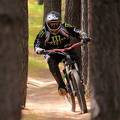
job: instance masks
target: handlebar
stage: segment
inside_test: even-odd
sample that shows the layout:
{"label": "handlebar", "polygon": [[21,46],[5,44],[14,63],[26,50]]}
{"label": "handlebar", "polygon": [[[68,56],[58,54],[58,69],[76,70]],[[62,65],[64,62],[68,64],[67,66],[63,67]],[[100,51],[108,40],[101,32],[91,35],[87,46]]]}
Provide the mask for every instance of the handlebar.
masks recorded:
{"label": "handlebar", "polygon": [[84,44],[80,42],[79,42],[77,43],[76,43],[69,47],[61,49],[57,49],[47,50],[47,52],[66,52],[74,48],[80,47],[80,46]]}
{"label": "handlebar", "polygon": [[[46,50],[41,54],[46,54],[55,53],[62,54],[62,52],[65,56],[65,52],[69,51],[74,48],[77,48],[85,44],[82,40],[81,42],[76,42],[78,43],[73,44],[69,47],[68,47],[61,49],[54,49],[50,50]],[[90,42],[92,40],[90,39],[87,41]]]}

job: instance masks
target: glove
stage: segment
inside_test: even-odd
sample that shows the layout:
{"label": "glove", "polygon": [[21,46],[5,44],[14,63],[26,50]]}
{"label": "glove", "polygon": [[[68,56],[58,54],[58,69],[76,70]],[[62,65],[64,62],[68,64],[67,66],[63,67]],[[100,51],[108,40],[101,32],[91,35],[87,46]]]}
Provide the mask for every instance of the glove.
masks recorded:
{"label": "glove", "polygon": [[86,44],[92,39],[89,38],[85,32],[82,32],[81,35],[82,39],[84,44]]}
{"label": "glove", "polygon": [[40,48],[36,48],[36,50],[35,50],[37,54],[43,54],[45,51],[45,49]]}
{"label": "glove", "polygon": [[82,39],[84,44],[87,44],[91,39],[88,37]]}

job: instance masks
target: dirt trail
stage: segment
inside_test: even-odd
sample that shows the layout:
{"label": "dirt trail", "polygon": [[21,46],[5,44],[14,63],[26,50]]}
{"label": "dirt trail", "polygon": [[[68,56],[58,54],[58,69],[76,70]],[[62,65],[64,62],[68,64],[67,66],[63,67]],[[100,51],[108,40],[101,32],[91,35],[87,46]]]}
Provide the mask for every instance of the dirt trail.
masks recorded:
{"label": "dirt trail", "polygon": [[[38,79],[35,79],[29,78],[28,81],[27,99],[27,103],[26,106],[27,110],[24,111],[24,114],[28,114],[30,113],[39,115],[39,119],[33,119],[36,120],[89,120],[90,116],[90,114],[89,113],[81,115],[79,111],[79,108],[77,108],[77,111],[75,113],[71,112],[70,105],[64,97],[59,96],[58,92],[57,91],[57,86],[55,81],[50,78],[51,79],[46,79],[42,78],[37,80]],[[89,108],[89,105],[88,106]]]}

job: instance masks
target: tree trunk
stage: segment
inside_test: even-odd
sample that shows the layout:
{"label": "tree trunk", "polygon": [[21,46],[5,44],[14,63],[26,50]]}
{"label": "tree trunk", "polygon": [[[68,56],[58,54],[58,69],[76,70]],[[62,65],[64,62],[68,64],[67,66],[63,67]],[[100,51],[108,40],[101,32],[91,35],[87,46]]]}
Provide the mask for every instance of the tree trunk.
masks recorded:
{"label": "tree trunk", "polygon": [[93,23],[93,34],[92,32],[93,39],[93,43],[91,47],[90,54],[90,60],[91,64],[90,69],[90,79],[92,83],[93,89],[93,94],[92,115],[92,120],[120,120],[120,95],[119,91],[120,87],[120,20],[120,2],[119,0],[113,1],[115,0],[105,0],[99,1],[93,0],[93,9],[92,13],[94,22]]}
{"label": "tree trunk", "polygon": [[88,2],[87,1],[89,0],[81,0],[81,29],[85,32],[87,33],[88,31]]}
{"label": "tree trunk", "polygon": [[[75,0],[66,0],[65,15],[65,22],[70,23],[70,24],[75,26],[79,28],[80,28],[81,24],[81,1],[79,0],[73,1]],[[77,54],[79,58],[79,62],[78,60],[79,64],[79,68],[81,73],[81,49],[80,48],[74,51],[77,53]],[[74,38],[73,37],[72,42],[77,42],[80,40],[75,38]]]}
{"label": "tree trunk", "polygon": [[12,1],[6,0],[1,0],[0,9],[0,57],[0,105],[0,119],[3,120],[20,120],[21,118],[21,105],[23,105],[23,101],[25,101],[25,95],[23,99],[23,94],[26,93],[26,85],[27,76],[28,56],[28,45],[27,40],[28,36],[27,29],[28,28],[27,21],[27,2],[26,0],[22,2],[21,0],[10,0]]}
{"label": "tree trunk", "polygon": [[71,24],[80,28],[81,24],[81,1],[79,0],[73,1],[75,0],[66,0],[65,16],[65,22],[67,22]]}
{"label": "tree trunk", "polygon": [[92,12],[93,8],[92,7],[92,0],[88,0],[88,33],[89,37],[93,38],[92,37],[92,33],[93,33],[92,28],[93,24],[92,26],[93,22],[92,24],[93,21],[92,18],[93,20]]}
{"label": "tree trunk", "polygon": [[[48,0],[44,0],[44,18],[43,18],[43,21],[45,21],[45,18],[48,12],[49,13],[50,11],[56,11],[56,12],[59,12],[61,14],[61,0],[50,0],[48,1]],[[43,22],[43,23],[45,23]]]}
{"label": "tree trunk", "polygon": [[[86,90],[87,96],[91,97],[92,90],[90,78],[90,68],[92,64],[90,58],[91,49],[91,45],[88,45],[88,72],[87,76],[88,74],[87,79],[87,83]],[[94,38],[92,36],[92,20],[93,22],[92,17],[92,0],[88,0],[88,35],[90,38]]]}
{"label": "tree trunk", "polygon": [[[88,80],[87,76],[88,78],[88,49],[87,45],[83,45],[81,48],[82,63],[82,77],[85,84],[86,85]],[[87,27],[88,24],[88,16],[87,12],[88,14],[87,4],[87,0],[81,0],[81,27],[82,31],[86,32],[87,34],[88,26]]]}
{"label": "tree trunk", "polygon": [[44,0],[37,0],[37,3],[40,5],[42,5]]}
{"label": "tree trunk", "polygon": [[22,61],[21,65],[22,63],[21,70],[22,76],[21,74],[22,80],[22,87],[21,91],[22,99],[22,107],[25,107],[26,100],[27,88],[27,83],[28,69],[28,1],[26,0],[24,2],[23,9],[24,7],[23,11],[23,15],[24,15],[22,26],[23,25],[22,29],[23,33],[22,32],[23,36],[23,41],[21,41],[21,50],[22,48],[21,55],[21,63]]}

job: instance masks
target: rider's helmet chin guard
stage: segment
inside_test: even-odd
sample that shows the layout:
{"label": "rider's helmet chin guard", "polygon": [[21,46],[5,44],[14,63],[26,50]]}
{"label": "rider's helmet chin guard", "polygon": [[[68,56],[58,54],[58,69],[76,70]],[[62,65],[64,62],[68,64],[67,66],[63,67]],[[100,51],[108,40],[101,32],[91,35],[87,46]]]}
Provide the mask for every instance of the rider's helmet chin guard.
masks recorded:
{"label": "rider's helmet chin guard", "polygon": [[46,24],[48,29],[51,33],[56,33],[60,30],[61,24],[61,17],[59,13],[55,11],[51,11],[51,12],[47,14],[45,21]]}

